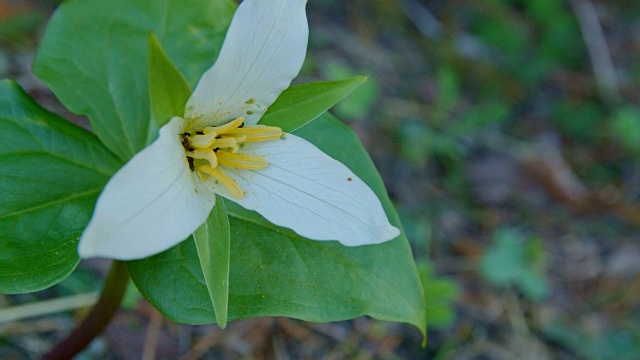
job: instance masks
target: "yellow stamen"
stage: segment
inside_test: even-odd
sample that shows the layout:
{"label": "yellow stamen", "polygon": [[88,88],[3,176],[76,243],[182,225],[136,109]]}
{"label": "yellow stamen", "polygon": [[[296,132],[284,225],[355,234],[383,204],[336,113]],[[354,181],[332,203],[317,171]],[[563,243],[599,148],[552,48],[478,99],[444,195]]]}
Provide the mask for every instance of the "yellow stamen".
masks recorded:
{"label": "yellow stamen", "polygon": [[224,151],[218,151],[217,154],[218,161],[220,165],[230,166],[243,169],[247,169],[254,170],[266,168],[268,165],[268,161],[261,157],[252,156],[232,153]]}
{"label": "yellow stamen", "polygon": [[195,148],[205,149],[211,147],[214,143],[216,140],[216,135],[215,131],[210,133],[202,135],[200,135],[190,136],[190,145]]}
{"label": "yellow stamen", "polygon": [[231,134],[224,134],[225,138],[231,138],[235,139],[238,144],[245,142],[247,137],[245,135]]}
{"label": "yellow stamen", "polygon": [[239,117],[234,120],[227,123],[219,126],[209,127],[205,127],[202,131],[206,134],[208,134],[214,132],[218,135],[224,134],[225,133],[229,130],[238,128],[242,125],[244,121],[244,117]]}
{"label": "yellow stamen", "polygon": [[232,196],[240,199],[244,197],[244,193],[242,189],[235,180],[230,177],[219,170],[207,165],[205,165],[198,168],[198,170],[204,173],[213,177],[217,180],[226,188],[231,192]]}
{"label": "yellow stamen", "polygon": [[[215,152],[211,149],[195,149],[194,151],[186,153],[188,154],[186,155],[195,159],[202,159],[208,161],[211,167],[216,167],[218,164],[218,160]],[[198,169],[200,168],[199,166]]]}
{"label": "yellow stamen", "polygon": [[186,153],[191,170],[196,172],[201,181],[205,181],[212,177],[224,186],[235,198],[242,198],[244,193],[237,182],[223,172],[218,165],[243,169],[254,170],[262,169],[268,167],[268,161],[262,157],[238,154],[244,142],[253,142],[274,140],[280,138],[283,133],[281,129],[276,127],[260,125],[250,125],[243,128],[244,118],[240,117],[220,126],[205,127],[200,132],[187,132],[180,134],[181,140],[187,151]]}
{"label": "yellow stamen", "polygon": [[213,148],[224,149],[227,151],[230,151],[226,149],[231,149],[231,152],[235,153],[239,150],[238,142],[235,138],[231,137],[222,137],[224,138],[217,139],[213,145],[216,146]]}
{"label": "yellow stamen", "polygon": [[237,128],[230,130],[225,133],[227,135],[245,135],[246,137],[245,142],[251,142],[266,141],[279,139],[283,133],[281,129],[277,127],[260,125],[254,125],[243,128]]}

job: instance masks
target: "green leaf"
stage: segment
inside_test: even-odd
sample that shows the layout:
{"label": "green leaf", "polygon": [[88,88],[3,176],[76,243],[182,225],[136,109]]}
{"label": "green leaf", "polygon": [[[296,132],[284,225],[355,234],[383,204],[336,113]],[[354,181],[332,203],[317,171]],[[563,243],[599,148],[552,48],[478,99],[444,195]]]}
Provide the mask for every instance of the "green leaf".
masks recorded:
{"label": "green leaf", "polygon": [[0,293],[20,293],[41,290],[65,279],[80,261],[76,249],[79,236],[88,222],[98,195],[112,174],[121,166],[121,162],[100,143],[97,138],[88,132],[41,108],[14,82],[3,80],[0,84],[0,270]]}
{"label": "green leaf", "polygon": [[365,82],[367,78],[363,76],[356,76],[342,80],[310,83],[292,86],[283,92],[260,120],[260,124],[276,126],[280,127],[284,132],[290,132],[303,126],[319,116],[345,97]]}
{"label": "green leaf", "polygon": [[[368,315],[381,320],[411,323],[424,332],[426,325],[423,292],[408,242],[405,237],[378,245],[355,247],[345,247],[336,242],[324,242],[307,240],[286,229],[271,224],[255,213],[246,210],[228,201],[227,210],[230,216],[231,242],[231,259],[229,299],[229,320],[262,316],[287,316],[304,320],[321,322],[342,320]],[[185,241],[170,250],[150,258],[128,263],[132,278],[143,295],[167,317],[177,322],[196,324],[209,323],[212,318],[212,309],[193,241]],[[398,217],[387,195],[379,174],[354,133],[333,117],[325,115],[295,132],[349,167],[379,195],[392,224],[400,226]]]}
{"label": "green leaf", "polygon": [[127,160],[144,147],[157,136],[156,125],[149,111],[147,38],[150,32],[155,33],[169,55],[192,88],[203,73],[214,63],[236,6],[232,0],[68,0],[60,5],[52,18],[42,39],[34,64],[34,71],[51,89],[68,109],[76,113],[87,115],[95,132],[102,142],[123,160]]}
{"label": "green leaf", "polygon": [[155,33],[150,33],[148,39],[149,64],[148,65],[148,81],[151,113],[158,128],[160,128],[170,121],[173,116],[183,116],[186,103],[191,94],[191,90],[183,76],[167,56]]}
{"label": "green leaf", "polygon": [[193,235],[195,242],[199,259],[205,282],[207,288],[214,308],[216,321],[223,330],[226,326],[228,313],[229,283],[230,255],[230,230],[229,221],[224,202],[222,197],[216,195],[216,203],[207,220]]}

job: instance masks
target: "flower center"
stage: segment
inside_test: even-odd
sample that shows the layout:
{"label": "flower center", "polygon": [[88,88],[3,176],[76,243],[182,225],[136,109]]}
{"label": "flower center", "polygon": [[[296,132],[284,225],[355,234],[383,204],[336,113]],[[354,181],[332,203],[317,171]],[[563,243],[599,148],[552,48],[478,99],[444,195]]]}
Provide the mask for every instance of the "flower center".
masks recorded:
{"label": "flower center", "polygon": [[255,170],[262,169],[268,166],[268,161],[261,157],[245,155],[238,153],[243,147],[245,142],[258,142],[279,139],[283,133],[281,129],[277,127],[258,125],[244,126],[244,118],[240,117],[224,125],[204,128],[200,131],[193,132],[185,132],[179,135],[186,152],[186,157],[191,171],[195,171],[202,180],[212,177],[228,189],[235,198],[242,198],[245,194],[236,181],[223,172],[219,166],[235,167],[241,169]]}

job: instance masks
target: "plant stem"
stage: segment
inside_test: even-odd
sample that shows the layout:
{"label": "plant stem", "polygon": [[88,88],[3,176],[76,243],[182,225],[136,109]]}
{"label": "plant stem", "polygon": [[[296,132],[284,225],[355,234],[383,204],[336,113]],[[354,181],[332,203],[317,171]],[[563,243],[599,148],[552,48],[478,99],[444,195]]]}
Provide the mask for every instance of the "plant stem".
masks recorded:
{"label": "plant stem", "polygon": [[80,325],[75,328],[67,338],[58,344],[43,357],[44,360],[63,359],[70,359],[81,351],[97,336],[102,332],[120,306],[125,291],[127,286],[129,277],[125,263],[120,261],[114,261],[105,281],[105,284],[100,298]]}

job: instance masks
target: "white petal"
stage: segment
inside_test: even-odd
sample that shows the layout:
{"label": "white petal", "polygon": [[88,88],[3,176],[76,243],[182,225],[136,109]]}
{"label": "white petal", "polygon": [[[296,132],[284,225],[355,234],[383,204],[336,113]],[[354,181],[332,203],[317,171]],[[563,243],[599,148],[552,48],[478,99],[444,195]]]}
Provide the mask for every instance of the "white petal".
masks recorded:
{"label": "white petal", "polygon": [[98,200],[93,216],[80,240],[79,251],[81,257],[105,257],[126,260],[148,257],[165,250],[182,241],[195,231],[206,219],[214,204],[215,195],[208,190],[204,191],[198,188],[185,157],[185,153],[179,138],[184,121],[176,117],[161,129],[159,138],[153,143],[135,156],[110,179]]}
{"label": "white petal", "polygon": [[308,39],[308,26],[305,10],[306,0],[244,0],[238,7],[228,31],[218,59],[212,68],[205,72],[187,104],[185,111],[185,119],[189,122],[186,128],[193,129],[220,124],[243,115],[247,124],[255,124],[283,90],[289,86],[291,81],[299,72],[305,57]]}
{"label": "white petal", "polygon": [[[245,192],[245,197],[241,199],[234,198],[218,184],[216,191],[246,208],[256,211],[274,224],[289,228],[304,237],[316,240],[336,240],[348,246],[380,243],[397,237],[401,232],[390,224],[379,200],[372,190],[343,164],[333,159],[305,140],[290,134],[286,134],[286,140],[280,140],[246,144],[241,153],[245,154],[265,157],[269,162],[269,166],[265,169],[254,171],[223,167],[219,168],[235,179]],[[217,186],[208,181],[206,185]]]}

